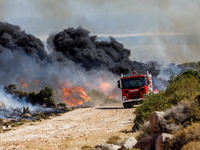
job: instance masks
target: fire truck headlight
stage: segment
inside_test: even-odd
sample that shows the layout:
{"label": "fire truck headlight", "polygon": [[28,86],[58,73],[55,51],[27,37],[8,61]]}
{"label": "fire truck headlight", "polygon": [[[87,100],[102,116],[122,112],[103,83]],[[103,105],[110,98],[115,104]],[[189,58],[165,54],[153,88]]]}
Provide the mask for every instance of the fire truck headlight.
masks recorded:
{"label": "fire truck headlight", "polygon": [[122,100],[127,100],[127,98],[128,97],[124,96],[123,95]]}

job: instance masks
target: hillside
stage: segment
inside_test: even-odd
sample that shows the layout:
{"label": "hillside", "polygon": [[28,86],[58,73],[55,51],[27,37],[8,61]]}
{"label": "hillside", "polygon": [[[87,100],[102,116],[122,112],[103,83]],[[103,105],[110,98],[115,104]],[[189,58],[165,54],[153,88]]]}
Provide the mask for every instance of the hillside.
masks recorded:
{"label": "hillside", "polygon": [[[140,129],[141,133],[137,138],[139,141],[135,147],[142,149],[154,149],[157,147],[167,149],[174,149],[178,150],[183,148],[187,149],[193,148],[199,149],[199,139],[200,135],[199,131],[200,113],[200,75],[199,71],[188,70],[179,74],[175,77],[171,77],[169,84],[165,91],[163,91],[158,94],[154,94],[149,96],[145,99],[144,103],[136,109],[133,129],[134,131]],[[194,145],[190,143],[196,143]],[[167,138],[164,136],[168,136]]]}

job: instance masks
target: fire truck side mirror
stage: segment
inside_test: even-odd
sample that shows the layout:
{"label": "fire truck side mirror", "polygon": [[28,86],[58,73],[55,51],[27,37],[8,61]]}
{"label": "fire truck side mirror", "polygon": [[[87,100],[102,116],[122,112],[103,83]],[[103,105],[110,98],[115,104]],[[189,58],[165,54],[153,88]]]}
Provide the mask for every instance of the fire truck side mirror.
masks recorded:
{"label": "fire truck side mirror", "polygon": [[118,85],[118,88],[121,88],[120,80],[117,81]]}

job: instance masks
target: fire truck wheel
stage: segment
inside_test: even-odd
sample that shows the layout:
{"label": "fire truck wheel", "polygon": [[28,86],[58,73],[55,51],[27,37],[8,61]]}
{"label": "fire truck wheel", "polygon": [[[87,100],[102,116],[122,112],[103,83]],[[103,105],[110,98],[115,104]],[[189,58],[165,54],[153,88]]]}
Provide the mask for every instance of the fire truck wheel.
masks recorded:
{"label": "fire truck wheel", "polygon": [[124,108],[133,108],[135,106],[132,104],[127,104],[125,103],[123,104]]}

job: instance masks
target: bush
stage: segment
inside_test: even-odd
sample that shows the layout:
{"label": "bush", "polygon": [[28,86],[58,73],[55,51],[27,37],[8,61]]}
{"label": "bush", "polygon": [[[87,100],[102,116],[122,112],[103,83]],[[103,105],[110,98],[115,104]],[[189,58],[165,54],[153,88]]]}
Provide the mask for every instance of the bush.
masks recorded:
{"label": "bush", "polygon": [[15,97],[17,97],[20,101],[20,99],[25,98],[26,101],[32,103],[34,105],[38,105],[36,104],[42,105],[46,105],[48,107],[55,107],[56,105],[56,104],[53,98],[53,89],[47,86],[38,93],[34,92],[29,92],[29,93],[17,90],[17,86],[13,84],[11,84],[5,87],[4,88],[5,92],[10,94]]}
{"label": "bush", "polygon": [[17,89],[17,86],[14,84],[9,84],[9,85],[4,87],[5,92],[10,94],[14,94]]}
{"label": "bush", "polygon": [[168,103],[167,99],[166,101],[166,97],[164,97],[164,93],[162,92],[158,94],[154,94],[152,95],[147,97],[143,102],[143,104],[138,107],[137,108],[135,112],[133,112],[137,115],[136,116],[134,120],[134,125],[133,130],[139,129],[140,125],[144,123],[145,120],[148,120],[152,112],[157,111],[161,111],[169,108],[173,105],[170,103]]}
{"label": "bush", "polygon": [[17,86],[14,84],[9,84],[9,85],[4,87],[4,91],[9,94],[10,94],[14,97],[16,97],[20,99],[22,99],[22,98],[27,96],[27,92],[25,92],[17,90]]}
{"label": "bush", "polygon": [[57,106],[58,107],[62,109],[65,109],[66,107],[66,103],[58,103]]}
{"label": "bush", "polygon": [[175,77],[171,77],[170,83],[165,91],[158,94],[154,94],[147,96],[149,97],[144,98],[144,101],[142,105],[138,107],[137,108],[135,112],[136,116],[134,120],[134,122],[133,131],[138,130],[141,125],[142,124],[149,119],[150,115],[155,111],[162,111],[167,109],[173,106],[178,104],[179,102],[183,100],[188,101],[195,98],[199,93],[200,95],[200,73],[196,71],[193,71],[189,70],[182,73],[181,73]]}
{"label": "bush", "polygon": [[48,87],[46,87],[43,89],[37,94],[36,93],[37,102],[42,105],[44,104],[48,107],[55,107],[56,106],[55,102],[53,98],[53,89],[47,86]]}

